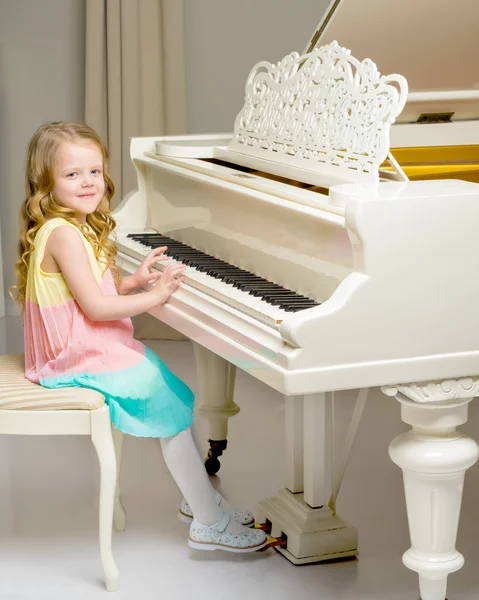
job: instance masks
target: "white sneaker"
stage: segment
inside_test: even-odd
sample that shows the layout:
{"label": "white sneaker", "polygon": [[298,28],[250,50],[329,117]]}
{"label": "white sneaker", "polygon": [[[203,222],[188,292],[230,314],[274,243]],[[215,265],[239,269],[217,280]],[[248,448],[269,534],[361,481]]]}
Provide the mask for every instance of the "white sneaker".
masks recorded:
{"label": "white sneaker", "polygon": [[[235,509],[231,511],[226,511],[231,517],[232,519],[248,528],[253,525],[255,521],[253,512],[245,510]],[[183,497],[179,511],[179,519],[185,522],[191,523],[193,519],[193,513],[189,505]],[[216,496],[217,504],[220,505],[222,498],[220,493],[216,491]]]}
{"label": "white sneaker", "polygon": [[242,532],[236,533],[227,529],[232,517],[229,513],[224,513],[223,517],[217,524],[209,526],[203,525],[199,523],[194,519],[191,525],[188,544],[192,548],[200,550],[221,550],[238,553],[244,553],[257,551],[264,547],[267,543],[267,537],[264,531],[257,529],[252,529],[244,527]]}

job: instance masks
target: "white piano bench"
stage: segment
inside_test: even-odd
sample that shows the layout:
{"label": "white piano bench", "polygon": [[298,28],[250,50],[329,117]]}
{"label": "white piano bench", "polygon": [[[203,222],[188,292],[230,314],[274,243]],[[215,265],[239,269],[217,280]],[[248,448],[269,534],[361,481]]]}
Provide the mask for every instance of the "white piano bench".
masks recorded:
{"label": "white piano bench", "polygon": [[125,530],[125,512],[120,500],[120,489],[118,484],[123,440],[123,434],[117,430],[112,430],[108,406],[104,403],[104,397],[97,391],[81,388],[47,389],[27,380],[24,373],[24,355],[0,355],[0,434],[29,435],[90,435],[98,456],[100,467],[99,528],[101,562],[104,568],[106,589],[115,592],[118,588],[119,572],[112,553],[112,523],[116,530]]}

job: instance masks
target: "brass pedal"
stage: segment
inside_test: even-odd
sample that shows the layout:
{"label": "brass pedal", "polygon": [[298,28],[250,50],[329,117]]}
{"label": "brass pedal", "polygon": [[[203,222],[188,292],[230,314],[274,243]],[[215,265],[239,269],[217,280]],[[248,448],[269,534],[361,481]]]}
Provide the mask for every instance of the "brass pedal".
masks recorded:
{"label": "brass pedal", "polygon": [[267,534],[271,533],[271,523],[269,523],[268,521],[264,523],[255,523],[253,527],[256,529],[259,529],[266,532]]}
{"label": "brass pedal", "polygon": [[261,552],[270,548],[275,547],[285,547],[287,544],[287,539],[284,534],[280,537],[272,537],[269,535],[271,532],[271,524],[268,520],[264,523],[256,523],[254,526],[255,529],[259,529],[266,532],[268,534],[267,543],[262,548],[257,551]]}
{"label": "brass pedal", "polygon": [[262,552],[268,549],[273,547],[277,547],[286,546],[287,542],[286,538],[281,537],[277,538],[272,537],[268,537],[267,539],[267,543],[261,548],[256,552]]}

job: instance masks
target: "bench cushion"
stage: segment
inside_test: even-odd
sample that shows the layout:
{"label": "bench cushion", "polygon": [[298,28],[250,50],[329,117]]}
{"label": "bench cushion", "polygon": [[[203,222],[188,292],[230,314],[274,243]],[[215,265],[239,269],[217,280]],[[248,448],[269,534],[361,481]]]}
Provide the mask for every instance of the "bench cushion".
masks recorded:
{"label": "bench cushion", "polygon": [[24,363],[24,355],[0,355],[0,410],[96,410],[104,404],[104,397],[101,393],[94,390],[83,388],[67,387],[59,389],[48,389],[31,382],[25,378]]}

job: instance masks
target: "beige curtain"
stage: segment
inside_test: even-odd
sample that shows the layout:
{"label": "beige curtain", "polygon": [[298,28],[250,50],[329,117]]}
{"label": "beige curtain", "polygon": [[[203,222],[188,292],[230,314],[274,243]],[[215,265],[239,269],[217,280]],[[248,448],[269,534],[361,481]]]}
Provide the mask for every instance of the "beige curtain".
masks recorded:
{"label": "beige curtain", "polygon": [[[186,133],[186,103],[184,65],[183,0],[86,0],[86,69],[85,122],[98,131],[110,150],[110,170],[116,189],[113,205],[117,205],[125,194],[137,188],[137,177],[129,155],[130,138],[138,136],[155,136]],[[140,315],[134,319],[136,337],[142,339],[184,339],[180,334],[148,315]]]}
{"label": "beige curtain", "polygon": [[111,155],[110,169],[116,188],[114,205],[118,204],[122,197],[137,186],[136,175],[129,156],[129,142],[131,137],[182,134],[186,132],[186,98],[185,91],[183,35],[183,0],[86,0],[86,80],[85,117],[86,123],[95,128],[109,147]]}

